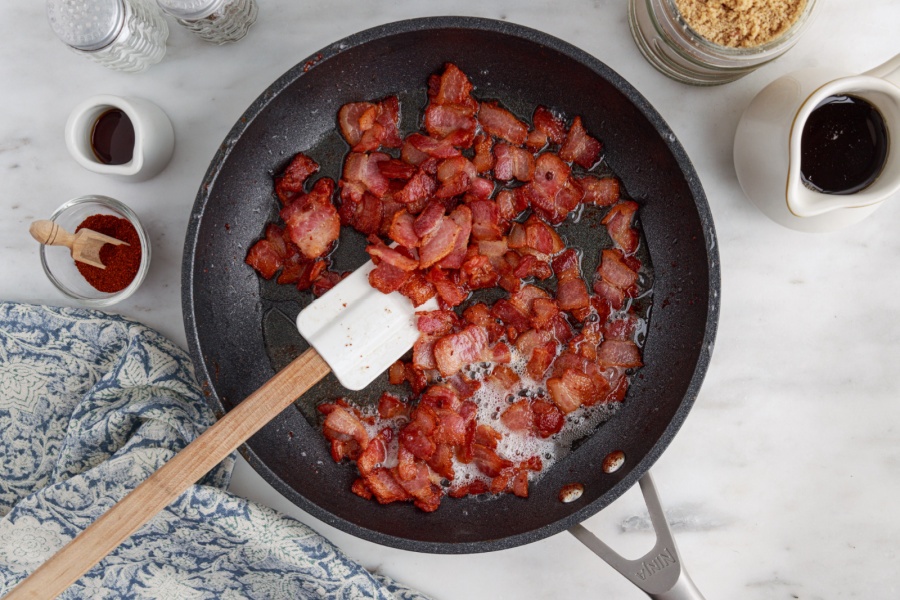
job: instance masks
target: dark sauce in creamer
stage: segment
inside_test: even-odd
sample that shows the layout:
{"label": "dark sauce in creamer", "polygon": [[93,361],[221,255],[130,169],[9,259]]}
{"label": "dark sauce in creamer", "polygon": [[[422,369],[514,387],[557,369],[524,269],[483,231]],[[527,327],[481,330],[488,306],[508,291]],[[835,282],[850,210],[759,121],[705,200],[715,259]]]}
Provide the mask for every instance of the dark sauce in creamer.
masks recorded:
{"label": "dark sauce in creamer", "polygon": [[132,161],[135,145],[135,133],[133,125],[128,116],[121,109],[113,108],[102,113],[95,122],[91,134],[91,145],[94,155],[101,163],[111,165],[121,165]]}
{"label": "dark sauce in creamer", "polygon": [[844,195],[858,192],[872,184],[881,173],[887,156],[888,134],[883,118],[876,108],[861,98],[846,95],[828,97],[810,114],[803,128],[801,140],[801,176],[806,185],[819,192]]}

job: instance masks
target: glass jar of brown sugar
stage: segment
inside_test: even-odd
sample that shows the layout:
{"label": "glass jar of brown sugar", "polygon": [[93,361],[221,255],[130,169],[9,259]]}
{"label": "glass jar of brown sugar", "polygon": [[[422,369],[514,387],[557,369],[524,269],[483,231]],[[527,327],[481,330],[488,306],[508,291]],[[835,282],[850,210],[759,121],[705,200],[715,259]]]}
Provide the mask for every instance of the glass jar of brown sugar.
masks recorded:
{"label": "glass jar of brown sugar", "polygon": [[[694,85],[718,85],[736,80],[777,58],[794,46],[811,21],[818,0],[802,0],[794,15],[778,15],[789,20],[770,40],[763,35],[750,36],[749,31],[758,35],[760,28],[754,24],[744,28],[745,38],[737,28],[715,27],[715,14],[708,15],[711,22],[703,22],[703,17],[683,12],[679,7],[690,3],[685,0],[629,0],[629,21],[632,34],[641,53],[659,71],[675,80]],[[751,4],[748,10],[772,10],[763,4]],[[709,1],[706,5],[716,5]]]}

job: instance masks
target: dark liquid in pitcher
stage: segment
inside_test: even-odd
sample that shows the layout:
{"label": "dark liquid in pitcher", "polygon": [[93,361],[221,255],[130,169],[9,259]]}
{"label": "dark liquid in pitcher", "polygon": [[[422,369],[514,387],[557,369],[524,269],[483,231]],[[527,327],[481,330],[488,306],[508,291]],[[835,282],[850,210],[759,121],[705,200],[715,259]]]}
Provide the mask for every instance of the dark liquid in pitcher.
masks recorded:
{"label": "dark liquid in pitcher", "polygon": [[880,174],[885,162],[887,153],[888,135],[882,116],[871,104],[853,95],[830,96],[811,113],[804,126],[801,139],[801,173],[804,183],[818,191],[831,194],[853,194],[869,186]]}
{"label": "dark liquid in pitcher", "polygon": [[91,135],[91,147],[97,159],[104,164],[115,165],[125,164],[131,161],[133,157],[135,141],[135,133],[133,125],[128,116],[122,111],[118,109],[110,109],[101,114],[95,122]]}

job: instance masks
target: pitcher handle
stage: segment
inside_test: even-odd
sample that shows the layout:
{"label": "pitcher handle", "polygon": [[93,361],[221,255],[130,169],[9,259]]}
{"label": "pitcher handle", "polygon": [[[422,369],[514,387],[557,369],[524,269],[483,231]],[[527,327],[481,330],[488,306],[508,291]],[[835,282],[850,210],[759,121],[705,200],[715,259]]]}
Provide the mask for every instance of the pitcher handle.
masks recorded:
{"label": "pitcher handle", "polygon": [[657,539],[653,548],[644,556],[634,560],[624,558],[580,524],[570,528],[569,532],[592,551],[654,600],[704,600],[703,596],[691,579],[679,557],[674,539],[669,527],[651,476],[647,471],[639,481],[641,489]]}
{"label": "pitcher handle", "polygon": [[881,65],[866,72],[864,75],[880,78],[890,82],[900,88],[900,54],[898,54]]}

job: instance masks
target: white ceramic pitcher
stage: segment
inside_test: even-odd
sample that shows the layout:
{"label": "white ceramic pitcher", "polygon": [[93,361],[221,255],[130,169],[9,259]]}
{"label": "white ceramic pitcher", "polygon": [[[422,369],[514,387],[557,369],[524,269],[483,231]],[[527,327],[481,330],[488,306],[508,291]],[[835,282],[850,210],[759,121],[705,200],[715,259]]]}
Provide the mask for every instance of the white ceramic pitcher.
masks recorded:
{"label": "white ceramic pitcher", "polygon": [[[794,72],[778,79],[766,87],[754,98],[741,117],[736,133],[734,147],[734,162],[740,185],[749,199],[765,214],[777,223],[792,229],[811,232],[833,231],[857,222],[871,214],[887,199],[900,190],[900,54],[882,65],[860,75],[848,75],[828,69],[810,69]],[[881,173],[871,185],[853,194],[841,195],[821,193],[806,186],[800,177],[801,135],[808,117],[825,99],[837,95],[850,95],[863,99],[879,111],[887,129],[887,157]]]}

